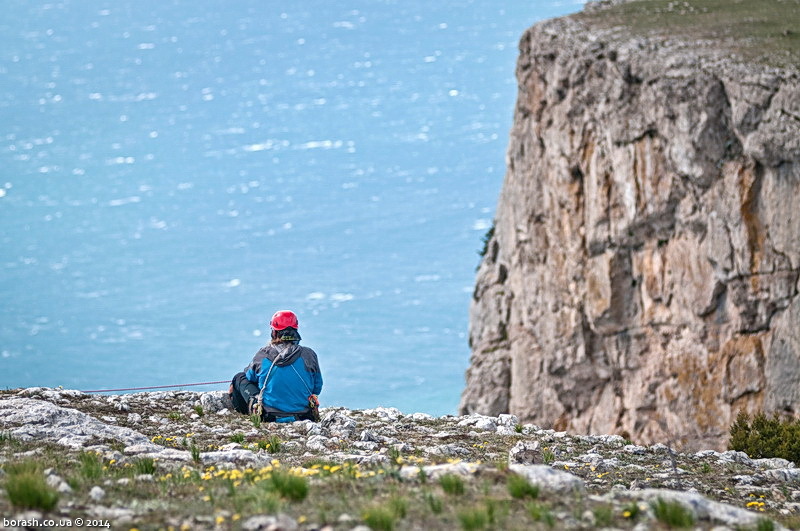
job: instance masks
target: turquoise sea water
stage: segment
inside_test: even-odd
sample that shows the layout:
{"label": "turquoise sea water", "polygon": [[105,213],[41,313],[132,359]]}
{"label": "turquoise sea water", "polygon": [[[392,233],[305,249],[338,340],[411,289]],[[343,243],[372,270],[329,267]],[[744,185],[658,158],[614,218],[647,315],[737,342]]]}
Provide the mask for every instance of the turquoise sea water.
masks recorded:
{"label": "turquoise sea water", "polygon": [[268,317],[279,308],[297,312],[304,344],[317,350],[325,377],[322,404],[354,407],[395,406],[406,412],[455,413],[468,362],[467,315],[481,240],[491,222],[504,171],[504,156],[516,92],[514,73],[518,37],[535,21],[579,10],[582,1],[475,1],[367,0],[342,2],[204,1],[8,0],[0,26],[0,387],[57,386],[87,390],[224,380],[243,367],[268,337]]}

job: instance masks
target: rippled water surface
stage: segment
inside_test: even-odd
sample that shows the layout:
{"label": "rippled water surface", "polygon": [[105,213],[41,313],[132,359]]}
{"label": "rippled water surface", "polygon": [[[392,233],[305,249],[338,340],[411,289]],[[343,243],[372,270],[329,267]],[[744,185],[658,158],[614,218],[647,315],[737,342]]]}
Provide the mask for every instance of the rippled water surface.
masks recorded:
{"label": "rippled water surface", "polygon": [[468,361],[467,316],[481,238],[490,226],[504,171],[504,154],[516,92],[514,66],[518,37],[534,21],[578,10],[582,2],[373,0],[322,2],[140,0],[136,2],[8,0],[0,25],[0,387],[62,386],[86,390],[224,380],[243,367],[268,337],[268,318],[277,308],[297,311],[304,343],[318,352],[325,379],[322,404],[354,407],[395,406],[406,412],[455,413]]}

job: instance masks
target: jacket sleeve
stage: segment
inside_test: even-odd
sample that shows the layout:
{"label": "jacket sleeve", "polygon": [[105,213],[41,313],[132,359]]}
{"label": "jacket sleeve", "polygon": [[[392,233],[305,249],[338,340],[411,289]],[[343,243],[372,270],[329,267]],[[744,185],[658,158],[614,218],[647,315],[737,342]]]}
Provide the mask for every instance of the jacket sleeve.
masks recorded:
{"label": "jacket sleeve", "polygon": [[312,394],[318,395],[322,391],[323,380],[316,353],[312,349],[305,347],[302,357],[305,364],[305,370],[310,374],[312,385]]}
{"label": "jacket sleeve", "polygon": [[323,381],[321,371],[318,370],[317,372],[313,373],[313,383],[312,394],[319,395],[322,389]]}

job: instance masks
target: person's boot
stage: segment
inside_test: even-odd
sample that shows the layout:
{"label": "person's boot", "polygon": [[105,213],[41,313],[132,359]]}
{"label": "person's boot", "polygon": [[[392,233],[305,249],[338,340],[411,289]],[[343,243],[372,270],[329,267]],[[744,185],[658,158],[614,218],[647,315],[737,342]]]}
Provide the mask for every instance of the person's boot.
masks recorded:
{"label": "person's boot", "polygon": [[262,416],[263,411],[263,407],[261,402],[258,396],[254,396],[250,398],[248,404],[248,408],[251,415],[257,415]]}

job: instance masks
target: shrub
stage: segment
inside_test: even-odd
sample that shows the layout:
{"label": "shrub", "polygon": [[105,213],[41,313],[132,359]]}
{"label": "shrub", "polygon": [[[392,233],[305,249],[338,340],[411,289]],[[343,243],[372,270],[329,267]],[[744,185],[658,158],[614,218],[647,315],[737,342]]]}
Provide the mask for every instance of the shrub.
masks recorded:
{"label": "shrub", "polygon": [[494,235],[495,227],[494,221],[491,226],[482,238],[482,249],[478,252],[479,256],[483,257],[487,254],[488,250],[489,243],[492,239]]}
{"label": "shrub", "polygon": [[759,413],[754,416],[751,423],[748,413],[740,412],[730,430],[729,449],[745,452],[752,458],[764,458],[777,457],[786,459],[800,464],[800,419],[792,420],[781,420],[778,416],[768,417],[763,413]]}
{"label": "shrub", "polygon": [[48,485],[39,465],[31,461],[24,461],[10,465],[6,465],[5,469],[7,476],[5,483],[5,488],[9,500],[12,505],[18,508],[50,511],[57,505],[59,497],[57,491],[52,487]]}
{"label": "shrub", "polygon": [[539,487],[530,483],[526,478],[517,474],[511,474],[508,478],[507,483],[507,487],[510,494],[513,498],[521,499],[524,498],[529,497],[534,499],[538,497],[539,493]]}
{"label": "shrub", "polygon": [[462,478],[453,474],[444,474],[439,479],[440,484],[445,493],[452,495],[463,495],[465,491],[465,486]]}
{"label": "shrub", "polygon": [[670,527],[678,527],[682,528],[691,527],[694,523],[694,518],[693,513],[678,502],[674,502],[666,501],[659,497],[655,502],[651,503],[656,519]]}

